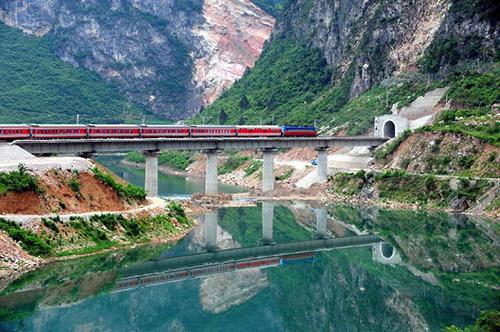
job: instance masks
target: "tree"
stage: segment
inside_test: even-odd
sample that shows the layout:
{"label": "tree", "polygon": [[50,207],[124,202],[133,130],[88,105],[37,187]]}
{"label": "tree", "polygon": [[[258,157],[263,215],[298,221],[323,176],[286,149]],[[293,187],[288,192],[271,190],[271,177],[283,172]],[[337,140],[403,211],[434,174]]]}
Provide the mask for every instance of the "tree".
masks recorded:
{"label": "tree", "polygon": [[226,123],[228,119],[228,116],[224,110],[225,109],[221,109],[221,111],[219,113],[219,124],[222,125]]}
{"label": "tree", "polygon": [[238,125],[245,125],[245,119],[243,115],[241,115],[238,122]]}
{"label": "tree", "polygon": [[246,95],[243,95],[240,100],[239,105],[241,109],[245,110],[249,108],[250,106],[249,100],[247,99]]}

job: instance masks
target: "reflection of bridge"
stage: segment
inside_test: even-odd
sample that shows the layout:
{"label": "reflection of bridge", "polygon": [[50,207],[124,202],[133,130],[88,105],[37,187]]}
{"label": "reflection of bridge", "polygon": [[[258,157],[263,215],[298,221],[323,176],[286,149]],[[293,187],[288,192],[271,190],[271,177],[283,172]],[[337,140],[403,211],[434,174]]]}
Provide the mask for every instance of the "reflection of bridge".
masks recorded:
{"label": "reflection of bridge", "polygon": [[328,237],[327,227],[328,219],[327,209],[313,209],[316,220],[316,239],[286,243],[277,243],[273,242],[274,205],[270,202],[263,202],[262,207],[262,245],[250,247],[221,250],[218,247],[217,235],[218,221],[218,212],[206,213],[203,219],[204,247],[209,251],[190,255],[156,259],[123,269],[119,274],[123,277],[118,280],[115,290],[117,291],[146,285],[159,284],[227,272],[255,268],[262,268],[280,265],[290,260],[300,260],[313,258],[316,251],[368,246],[373,246],[373,259],[382,263],[392,263],[393,252],[385,253],[392,248],[383,242],[379,237],[372,235],[365,235],[335,238]]}
{"label": "reflection of bridge", "polygon": [[146,157],[145,188],[149,196],[158,196],[158,152],[162,150],[201,150],[205,152],[207,159],[206,163],[205,190],[207,194],[217,193],[217,177],[218,173],[217,160],[217,152],[228,149],[251,150],[263,150],[263,175],[262,190],[265,192],[274,190],[274,154],[277,149],[300,147],[314,148],[318,151],[317,164],[317,182],[323,182],[327,180],[327,149],[333,147],[347,147],[364,146],[375,147],[388,140],[382,137],[266,137],[246,138],[234,137],[219,138],[211,137],[207,138],[165,138],[143,139],[70,139],[48,140],[18,140],[13,143],[32,153],[41,154],[52,153],[56,154],[67,153],[77,153],[84,154],[118,152],[143,151]]}
{"label": "reflection of bridge", "polygon": [[313,257],[315,251],[371,246],[383,242],[378,236],[370,235],[335,238],[313,240],[242,248],[231,249],[201,253],[192,255],[164,258],[150,261],[127,268],[121,271],[122,278],[118,280],[115,290],[120,290],[152,284],[158,284],[214,274],[253,268],[260,268],[279,265],[291,261]]}

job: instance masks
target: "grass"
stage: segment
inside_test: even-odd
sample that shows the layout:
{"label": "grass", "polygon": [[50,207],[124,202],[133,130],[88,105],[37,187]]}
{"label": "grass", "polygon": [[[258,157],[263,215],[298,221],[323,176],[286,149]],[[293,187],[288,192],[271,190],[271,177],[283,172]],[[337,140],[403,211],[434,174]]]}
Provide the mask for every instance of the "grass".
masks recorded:
{"label": "grass", "polygon": [[42,191],[35,176],[29,173],[24,165],[20,164],[17,171],[15,171],[4,173],[0,173],[0,194],[4,194],[10,191],[19,192],[31,191],[39,193]]}
{"label": "grass", "polygon": [[80,189],[81,185],[79,179],[75,176],[69,180],[68,184],[73,191],[78,195],[80,195]]}
{"label": "grass", "polygon": [[130,184],[125,185],[117,182],[112,175],[103,172],[96,167],[91,170],[97,178],[117,192],[120,197],[126,199],[131,199],[141,201],[145,199],[146,195],[145,191],[141,188]]}

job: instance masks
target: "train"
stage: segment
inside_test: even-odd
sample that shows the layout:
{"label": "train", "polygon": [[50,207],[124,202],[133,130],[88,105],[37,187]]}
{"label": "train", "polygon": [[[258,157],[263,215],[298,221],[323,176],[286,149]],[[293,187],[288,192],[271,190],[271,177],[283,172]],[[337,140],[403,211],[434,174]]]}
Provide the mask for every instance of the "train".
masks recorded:
{"label": "train", "polygon": [[91,124],[89,125],[69,124],[60,124],[6,125],[0,125],[0,140],[5,141],[10,141],[24,139],[42,140],[53,139],[76,139],[131,138],[192,138],[215,137],[317,137],[317,129],[313,126],[290,126],[256,125],[235,126],[221,125],[114,125]]}

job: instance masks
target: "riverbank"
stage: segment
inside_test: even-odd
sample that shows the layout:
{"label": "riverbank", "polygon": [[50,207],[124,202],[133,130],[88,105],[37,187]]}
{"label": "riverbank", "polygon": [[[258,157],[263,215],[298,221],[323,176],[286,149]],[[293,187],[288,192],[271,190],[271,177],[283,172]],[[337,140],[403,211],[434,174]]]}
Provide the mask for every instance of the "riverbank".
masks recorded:
{"label": "riverbank", "polygon": [[183,238],[196,225],[196,221],[185,210],[181,204],[163,201],[159,206],[156,201],[145,208],[139,208],[132,211],[109,213],[100,213],[76,215],[50,216],[34,219],[21,225],[12,221],[0,218],[0,247],[1,251],[0,270],[0,289],[21,275],[27,272],[56,261],[73,259],[105,252],[132,248],[148,244],[173,243]]}

